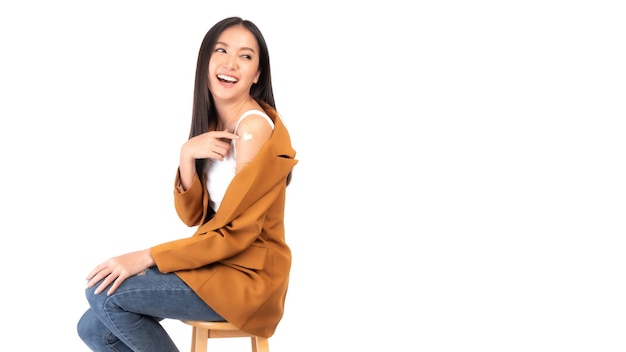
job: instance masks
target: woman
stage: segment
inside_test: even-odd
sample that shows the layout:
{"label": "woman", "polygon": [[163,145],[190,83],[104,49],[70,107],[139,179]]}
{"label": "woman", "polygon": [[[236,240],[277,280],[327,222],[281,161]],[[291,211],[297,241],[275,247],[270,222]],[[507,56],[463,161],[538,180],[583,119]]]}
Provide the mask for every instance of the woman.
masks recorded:
{"label": "woman", "polygon": [[288,132],[277,113],[273,95],[268,49],[261,32],[252,22],[235,17],[219,21],[207,33],[201,45],[197,62],[192,120],[189,139],[182,145],[174,189],[175,210],[184,224],[198,227],[192,236],[114,257],[98,265],[88,274],[86,294],[90,307],[78,322],[78,334],[92,351],[179,351],[160,323],[162,319],[229,321],[243,331],[266,337],[272,336],[283,314],[291,263],[291,253],[284,236],[284,212],[286,187],[289,183],[292,169],[297,163]]}

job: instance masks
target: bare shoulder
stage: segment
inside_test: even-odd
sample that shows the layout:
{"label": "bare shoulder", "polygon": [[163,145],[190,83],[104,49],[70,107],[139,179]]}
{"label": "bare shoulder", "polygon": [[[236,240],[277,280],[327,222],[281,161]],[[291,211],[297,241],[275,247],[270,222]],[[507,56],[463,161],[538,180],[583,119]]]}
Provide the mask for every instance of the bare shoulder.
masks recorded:
{"label": "bare shoulder", "polygon": [[241,138],[243,140],[248,140],[252,137],[254,138],[269,139],[273,129],[272,127],[265,117],[258,113],[252,113],[247,116],[241,120],[237,128],[237,133]]}
{"label": "bare shoulder", "polygon": [[245,165],[251,162],[264,145],[271,137],[273,129],[272,127],[265,117],[256,113],[253,113],[242,119],[238,125],[236,133],[240,138],[235,140],[236,152],[236,168],[238,173]]}

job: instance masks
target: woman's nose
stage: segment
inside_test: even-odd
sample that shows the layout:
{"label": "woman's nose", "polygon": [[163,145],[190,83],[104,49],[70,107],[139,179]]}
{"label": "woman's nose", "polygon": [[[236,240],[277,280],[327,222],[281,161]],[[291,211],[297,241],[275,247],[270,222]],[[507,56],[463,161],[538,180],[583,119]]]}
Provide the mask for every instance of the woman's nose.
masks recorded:
{"label": "woman's nose", "polygon": [[230,55],[227,57],[226,64],[226,65],[228,68],[235,69],[237,64],[236,62],[237,56],[235,55]]}

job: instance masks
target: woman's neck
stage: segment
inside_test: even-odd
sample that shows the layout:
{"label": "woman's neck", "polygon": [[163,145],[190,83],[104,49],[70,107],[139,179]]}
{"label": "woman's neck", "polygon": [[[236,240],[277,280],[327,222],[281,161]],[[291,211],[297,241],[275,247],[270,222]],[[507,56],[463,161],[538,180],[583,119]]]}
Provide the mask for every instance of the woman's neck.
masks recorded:
{"label": "woman's neck", "polygon": [[255,103],[253,99],[248,96],[248,97],[239,101],[235,102],[231,104],[221,104],[216,106],[216,110],[218,114],[217,126],[216,130],[227,130],[233,132],[236,123],[240,116],[246,111],[254,107]]}

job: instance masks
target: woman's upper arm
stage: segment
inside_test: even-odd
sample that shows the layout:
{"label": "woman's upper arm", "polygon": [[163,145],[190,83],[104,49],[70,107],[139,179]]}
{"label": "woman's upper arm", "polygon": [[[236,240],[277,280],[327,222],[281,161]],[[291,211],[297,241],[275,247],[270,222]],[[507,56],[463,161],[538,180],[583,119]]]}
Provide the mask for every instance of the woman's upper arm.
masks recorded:
{"label": "woman's upper arm", "polygon": [[272,133],[272,128],[268,122],[264,117],[257,115],[249,115],[239,123],[237,130],[237,134],[240,138],[235,141],[236,153],[236,168],[238,172],[246,165],[252,161],[262,147],[269,139]]}

